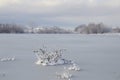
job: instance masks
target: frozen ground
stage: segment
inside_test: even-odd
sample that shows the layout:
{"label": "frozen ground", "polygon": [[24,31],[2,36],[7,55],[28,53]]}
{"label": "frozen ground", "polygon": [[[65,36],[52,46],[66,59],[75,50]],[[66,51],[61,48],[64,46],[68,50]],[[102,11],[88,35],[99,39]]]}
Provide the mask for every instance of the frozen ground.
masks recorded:
{"label": "frozen ground", "polygon": [[49,66],[45,67],[38,65],[35,64],[36,60],[37,60],[33,52],[33,50],[36,50],[40,48],[43,44],[47,45],[50,49],[57,48],[64,48],[68,50],[64,53],[65,58],[74,60],[81,68],[81,71],[79,72],[75,72],[74,74],[75,76],[71,79],[74,80],[120,80],[120,36],[118,35],[88,35],[70,34],[66,35],[64,34],[58,35],[60,34],[53,35],[55,34],[41,34],[43,35],[37,34],[0,34],[0,58],[7,57],[14,57],[15,55],[16,60],[14,61],[0,62],[0,80],[57,80],[55,73],[63,70],[63,66]]}

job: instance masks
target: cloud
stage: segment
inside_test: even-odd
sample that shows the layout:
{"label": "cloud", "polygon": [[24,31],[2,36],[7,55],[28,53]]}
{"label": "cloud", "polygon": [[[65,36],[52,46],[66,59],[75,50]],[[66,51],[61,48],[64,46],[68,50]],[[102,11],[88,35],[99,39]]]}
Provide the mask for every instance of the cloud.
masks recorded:
{"label": "cloud", "polygon": [[[21,23],[29,22],[31,20],[39,24],[39,23],[42,24],[42,23],[47,24],[53,24],[69,25],[75,25],[80,23],[97,22],[106,22],[106,23],[110,22],[110,24],[118,24],[120,20],[120,10],[119,12],[120,6],[120,0],[0,0],[0,21],[5,22],[9,22],[11,21]],[[114,19],[115,21],[113,22],[110,20]]]}
{"label": "cloud", "polygon": [[110,0],[106,2],[103,4],[110,7],[120,7],[120,0]]}
{"label": "cloud", "polygon": [[[65,13],[63,14],[67,13],[65,14],[71,13],[71,15],[82,13],[88,14],[88,15],[91,14],[93,14],[96,10],[99,11],[95,13],[98,14],[98,12],[100,13],[99,14],[103,12],[103,13],[107,11],[107,9],[109,13],[109,11],[113,11],[113,9],[120,8],[120,1],[118,0],[103,0],[105,1],[101,0],[102,1],[98,0],[3,0],[1,1],[0,2],[0,6],[2,6],[1,10],[4,12],[8,12],[7,11],[12,13],[13,12],[29,13],[33,13],[37,14],[42,13],[40,14],[44,13],[43,14],[49,13],[52,14],[56,13],[54,14]],[[90,12],[89,13],[89,14],[87,13]],[[75,14],[72,14],[73,13]]]}
{"label": "cloud", "polygon": [[9,5],[10,6],[11,5],[18,4],[22,1],[18,0],[0,0],[0,7],[5,7]]}

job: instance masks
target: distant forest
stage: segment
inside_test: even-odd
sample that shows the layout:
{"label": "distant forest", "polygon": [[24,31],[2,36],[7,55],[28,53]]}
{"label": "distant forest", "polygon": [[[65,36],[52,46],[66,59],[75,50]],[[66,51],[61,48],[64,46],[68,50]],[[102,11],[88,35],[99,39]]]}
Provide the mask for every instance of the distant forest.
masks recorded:
{"label": "distant forest", "polygon": [[27,26],[27,27],[22,25],[12,24],[0,24],[0,33],[28,33],[37,34],[35,33],[40,34],[96,34],[111,33],[120,33],[120,27],[116,27],[112,28],[102,23],[97,24],[93,23],[88,23],[90,24],[85,25],[87,24],[83,24],[76,27],[75,28],[74,30],[69,30],[54,26],[55,27],[34,27],[36,26],[31,27]]}
{"label": "distant forest", "polygon": [[112,28],[102,23],[97,24],[93,23],[89,23],[88,25],[84,24],[80,25],[77,27],[76,27],[74,31],[78,33],[85,34],[97,34],[100,33],[98,34],[109,33],[120,33],[120,27],[116,27]]}
{"label": "distant forest", "polygon": [[24,33],[24,27],[23,27],[19,25],[13,24],[0,24],[0,33]]}

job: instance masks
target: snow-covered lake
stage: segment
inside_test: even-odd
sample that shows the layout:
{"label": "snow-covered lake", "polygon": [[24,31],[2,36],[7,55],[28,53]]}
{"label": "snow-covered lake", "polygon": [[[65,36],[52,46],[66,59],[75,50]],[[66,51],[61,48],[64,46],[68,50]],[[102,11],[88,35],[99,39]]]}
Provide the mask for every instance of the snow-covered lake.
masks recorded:
{"label": "snow-covered lake", "polygon": [[[63,54],[65,58],[73,60],[81,67],[81,71],[77,72],[74,73],[74,78],[73,76],[72,80],[120,80],[120,35],[90,35],[70,34],[0,34],[0,58],[9,57],[13,57],[14,55],[16,59],[15,61],[1,62],[0,63],[0,80],[57,80],[55,73],[57,72],[61,72],[62,71],[64,66],[61,65],[57,66],[46,66],[46,67],[38,65],[35,64],[36,60],[37,60],[34,53],[33,54],[33,50],[36,50],[42,47],[44,43],[49,49],[56,49],[60,48],[67,49]],[[4,72],[5,76],[2,75]]]}

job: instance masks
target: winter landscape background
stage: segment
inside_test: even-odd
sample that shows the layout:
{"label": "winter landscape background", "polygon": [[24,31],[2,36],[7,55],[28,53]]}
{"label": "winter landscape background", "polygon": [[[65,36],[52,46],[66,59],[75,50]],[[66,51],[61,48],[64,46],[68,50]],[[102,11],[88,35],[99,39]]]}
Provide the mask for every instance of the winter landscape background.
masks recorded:
{"label": "winter landscape background", "polygon": [[81,70],[77,72],[73,72],[73,76],[72,80],[120,80],[120,0],[0,0],[0,80],[58,80],[56,77],[56,72],[60,73],[59,72],[63,71],[63,67],[69,65],[49,66],[44,66],[36,65],[35,63],[37,59],[33,50],[37,50],[45,45],[50,50],[62,48],[68,50],[64,52],[63,57],[68,60],[73,60],[80,66]]}

